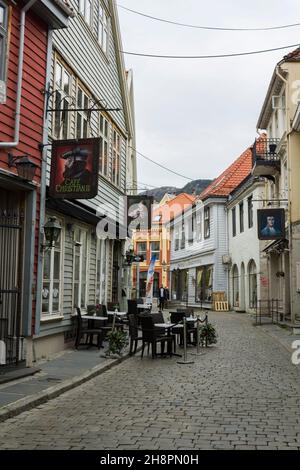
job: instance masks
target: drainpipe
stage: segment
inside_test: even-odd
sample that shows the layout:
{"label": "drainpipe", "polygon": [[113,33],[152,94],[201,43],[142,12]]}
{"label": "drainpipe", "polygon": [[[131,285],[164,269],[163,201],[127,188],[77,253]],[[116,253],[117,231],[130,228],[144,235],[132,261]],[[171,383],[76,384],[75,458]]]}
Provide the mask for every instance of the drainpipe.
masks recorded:
{"label": "drainpipe", "polygon": [[[44,237],[44,228],[46,216],[46,188],[47,166],[47,148],[49,132],[49,117],[47,113],[47,99],[45,99],[44,110],[43,144],[43,147],[41,151],[42,158],[41,165],[40,197],[40,209],[39,230],[38,253],[38,263],[36,287],[36,302],[35,335],[39,335],[40,331],[41,308],[42,308],[41,302],[42,300],[41,296],[42,288],[43,261],[44,255],[40,248],[42,245]],[[45,89],[47,90],[50,84],[51,78],[52,53],[53,51],[53,31],[48,29],[47,56],[46,78]]]}
{"label": "drainpipe", "polygon": [[23,8],[21,11],[20,20],[20,38],[19,47],[18,70],[17,86],[16,103],[16,110],[15,125],[14,142],[0,142],[0,148],[10,148],[17,147],[19,143],[20,120],[21,118],[21,98],[22,90],[23,68],[24,49],[25,27],[26,13],[36,2],[38,0],[30,0]]}
{"label": "drainpipe", "polygon": [[[292,232],[291,211],[291,204],[292,202],[290,198],[291,190],[291,175],[290,152],[290,142],[291,128],[290,121],[288,116],[289,104],[287,98],[290,98],[289,81],[281,75],[279,71],[279,67],[277,65],[276,70],[276,75],[285,83],[286,89],[286,107],[287,105],[286,114],[286,120],[287,142],[287,153],[288,187],[288,198],[289,202],[288,211],[289,237],[289,242],[290,256],[289,258],[290,284],[292,284],[293,280],[292,257],[293,249],[293,236]],[[292,320],[293,322],[294,308],[293,290],[291,287],[289,296],[290,304],[290,311]],[[284,255],[282,255],[282,264],[284,261]]]}

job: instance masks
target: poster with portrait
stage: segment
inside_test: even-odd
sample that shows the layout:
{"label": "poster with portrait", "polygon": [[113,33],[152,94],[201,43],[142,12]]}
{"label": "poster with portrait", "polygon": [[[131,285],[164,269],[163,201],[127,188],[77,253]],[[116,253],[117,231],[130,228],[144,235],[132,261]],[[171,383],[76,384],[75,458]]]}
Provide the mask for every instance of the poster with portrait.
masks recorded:
{"label": "poster with portrait", "polygon": [[90,139],[71,140],[59,141],[54,141],[52,145],[52,152],[51,169],[49,193],[51,197],[55,198],[74,199],[91,199],[97,195],[98,189],[98,177],[100,150],[100,138],[92,138]]}
{"label": "poster with portrait", "polygon": [[257,211],[258,217],[258,238],[261,240],[277,240],[285,238],[285,209],[261,209]]}
{"label": "poster with portrait", "polygon": [[126,212],[127,216],[127,220],[128,236],[131,237],[133,230],[151,230],[152,214],[152,209],[154,198],[150,196],[135,196],[127,196],[127,208]]}

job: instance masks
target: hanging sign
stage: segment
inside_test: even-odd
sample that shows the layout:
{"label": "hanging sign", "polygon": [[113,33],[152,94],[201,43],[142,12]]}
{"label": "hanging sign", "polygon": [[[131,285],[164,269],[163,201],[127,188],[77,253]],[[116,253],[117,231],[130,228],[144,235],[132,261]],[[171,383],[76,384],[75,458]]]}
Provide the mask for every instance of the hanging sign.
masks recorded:
{"label": "hanging sign", "polygon": [[52,145],[52,150],[51,169],[49,195],[54,198],[75,199],[92,199],[98,194],[98,178],[100,151],[100,139],[95,138],[89,139],[72,140],[58,141],[54,141]]}
{"label": "hanging sign", "polygon": [[257,211],[258,219],[258,238],[261,240],[277,240],[285,238],[285,209],[261,209]]}

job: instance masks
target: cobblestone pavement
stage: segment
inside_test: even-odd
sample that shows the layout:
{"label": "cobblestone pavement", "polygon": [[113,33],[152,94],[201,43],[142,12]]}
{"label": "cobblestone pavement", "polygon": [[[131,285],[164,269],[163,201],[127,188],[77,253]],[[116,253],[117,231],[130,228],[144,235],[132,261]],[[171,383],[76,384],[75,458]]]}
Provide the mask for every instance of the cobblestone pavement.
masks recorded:
{"label": "cobblestone pavement", "polygon": [[264,334],[258,327],[253,327],[248,317],[236,314],[209,314],[209,319],[217,326],[219,341],[216,347],[209,348],[203,356],[194,356],[195,363],[191,365],[179,365],[176,358],[155,359],[135,357],[79,387],[33,410],[24,413],[1,424],[0,429],[0,449],[142,449],[147,450],[170,449],[300,449],[300,366],[292,366],[290,355],[277,341]]}

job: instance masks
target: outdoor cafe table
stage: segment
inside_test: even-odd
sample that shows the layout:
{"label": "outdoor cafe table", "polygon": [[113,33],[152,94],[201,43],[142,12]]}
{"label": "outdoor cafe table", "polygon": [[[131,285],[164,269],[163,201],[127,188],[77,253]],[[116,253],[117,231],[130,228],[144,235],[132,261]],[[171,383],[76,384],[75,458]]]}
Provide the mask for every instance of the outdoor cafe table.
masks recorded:
{"label": "outdoor cafe table", "polygon": [[103,317],[94,315],[82,315],[82,319],[92,320],[96,320],[103,321],[107,320],[107,317]]}
{"label": "outdoor cafe table", "polygon": [[108,316],[109,315],[113,315],[116,314],[116,316],[123,317],[121,316],[126,316],[127,314],[127,312],[121,312],[107,311]]}
{"label": "outdoor cafe table", "polygon": [[140,309],[150,309],[152,308],[152,304],[137,304],[137,308]]}

